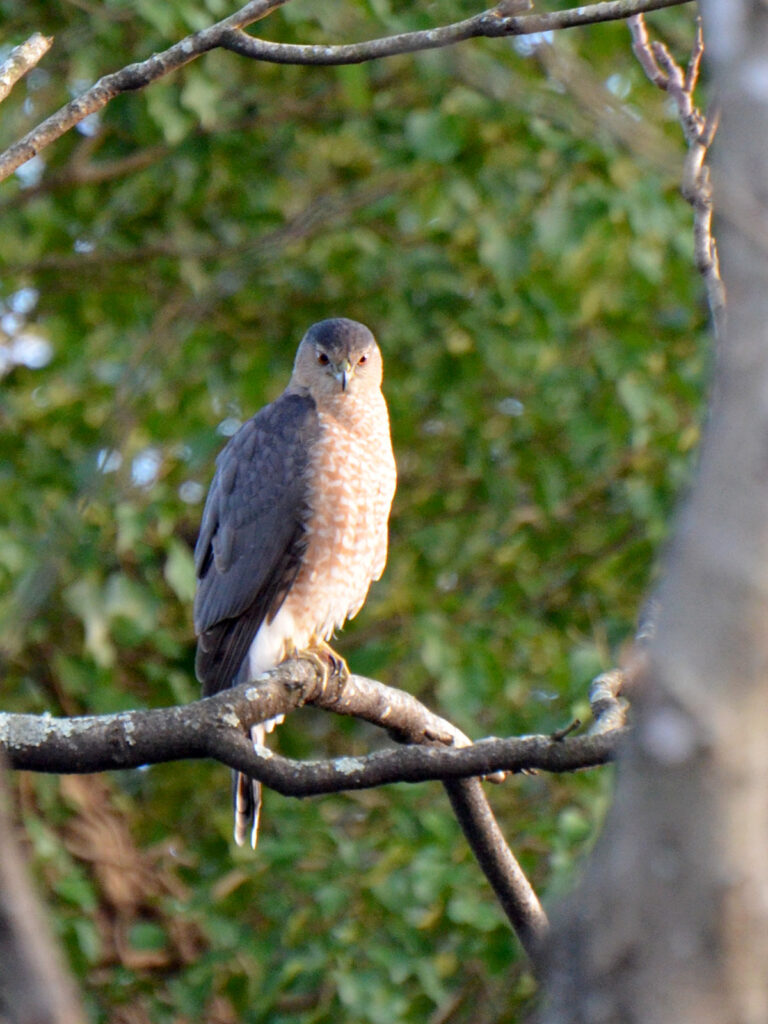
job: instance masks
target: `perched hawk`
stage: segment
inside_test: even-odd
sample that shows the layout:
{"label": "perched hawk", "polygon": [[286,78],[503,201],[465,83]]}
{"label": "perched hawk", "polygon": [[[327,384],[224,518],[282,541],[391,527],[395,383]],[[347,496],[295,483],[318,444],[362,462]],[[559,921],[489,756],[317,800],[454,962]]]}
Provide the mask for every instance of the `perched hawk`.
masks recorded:
{"label": "perched hawk", "polygon": [[[198,585],[194,607],[195,630],[198,638],[196,669],[205,696],[255,678],[297,652],[319,648],[363,606],[371,582],[381,577],[387,557],[388,519],[397,479],[387,409],[382,390],[382,356],[371,331],[361,323],[339,317],[312,325],[299,345],[291,378],[284,393],[243,425],[221,452],[205,506],[195,556]],[[256,843],[261,796],[258,781],[235,774],[235,841],[242,846],[250,829],[252,846]],[[261,744],[274,723],[265,723],[252,729],[253,742]]]}

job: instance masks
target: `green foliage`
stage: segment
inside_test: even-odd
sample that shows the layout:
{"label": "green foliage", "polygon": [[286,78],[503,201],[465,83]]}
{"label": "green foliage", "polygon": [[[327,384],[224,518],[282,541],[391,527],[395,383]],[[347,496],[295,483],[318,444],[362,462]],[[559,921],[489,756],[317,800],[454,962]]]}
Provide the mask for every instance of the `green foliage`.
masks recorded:
{"label": "green foliage", "polygon": [[[544,71],[534,51],[504,41],[474,42],[453,49],[335,70],[258,65],[216,51],[144,92],[118,97],[96,120],[42,152],[43,179],[20,175],[0,193],[4,263],[1,330],[38,339],[38,356],[8,366],[0,399],[0,627],[5,654],[3,704],[10,709],[75,713],[160,705],[194,699],[191,550],[215,454],[234,424],[280,393],[303,329],[323,316],[348,315],[370,323],[381,342],[400,474],[387,572],[338,644],[353,668],[413,691],[474,736],[549,730],[583,713],[589,679],[614,663],[630,635],[697,440],[706,328],[686,209],[672,175],[625,148]],[[58,930],[86,992],[93,1021],[123,1020],[108,1008],[132,1006],[130,1020],[252,1022],[515,1021],[531,996],[532,980],[436,784],[290,803],[268,793],[258,854],[232,848],[227,772],[210,764],[180,764],[111,777],[107,804],[144,866],[119,889],[77,839],[86,811],[51,778],[25,781],[24,816]],[[84,85],[229,13],[220,0],[56,5],[2,3],[9,43],[37,29],[57,36],[52,53],[3,106],[2,141],[8,143]],[[603,814],[607,772],[567,779],[519,778],[490,794],[508,836],[543,893],[563,891]],[[343,42],[465,17],[477,8],[441,0],[425,13],[403,3],[342,2],[321,7],[296,0],[257,28],[281,41]],[[596,87],[620,74],[630,117],[663,127],[672,165],[682,157],[676,127],[632,59],[624,26],[604,25],[556,39],[556,46],[585,55]],[[366,751],[381,738],[361,725],[302,711],[279,731],[279,748],[295,757]],[[656,18],[684,57],[691,13],[665,12]]]}

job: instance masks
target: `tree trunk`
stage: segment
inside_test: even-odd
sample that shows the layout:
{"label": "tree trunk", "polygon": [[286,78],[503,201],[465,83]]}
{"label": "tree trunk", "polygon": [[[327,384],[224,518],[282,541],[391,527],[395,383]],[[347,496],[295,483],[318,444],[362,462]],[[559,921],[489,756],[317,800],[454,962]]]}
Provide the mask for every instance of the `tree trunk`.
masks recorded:
{"label": "tree trunk", "polygon": [[635,699],[635,729],[618,771],[615,801],[579,888],[554,924],[544,1021],[701,1024],[764,1024],[768,1019],[768,7],[753,0],[709,0],[703,4],[709,70],[723,110],[715,157],[715,201],[722,268],[728,293],[728,324],[716,372],[716,402],[708,425],[695,487],[678,522],[660,594],[660,622]]}
{"label": "tree trunk", "polygon": [[59,954],[50,936],[49,928],[27,877],[20,850],[14,836],[9,794],[5,777],[5,761],[0,757],[0,1024],[84,1024],[85,1016],[79,1005],[73,984],[63,968]]}

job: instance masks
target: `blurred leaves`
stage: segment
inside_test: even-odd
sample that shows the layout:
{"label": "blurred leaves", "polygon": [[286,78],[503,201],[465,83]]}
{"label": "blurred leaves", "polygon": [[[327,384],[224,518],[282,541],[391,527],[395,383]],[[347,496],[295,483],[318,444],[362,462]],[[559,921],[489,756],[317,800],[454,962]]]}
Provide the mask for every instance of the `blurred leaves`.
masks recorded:
{"label": "blurred leaves", "polygon": [[[663,103],[633,64],[624,25],[603,25],[554,40],[566,63],[501,39],[339,70],[262,66],[214,52],[149,90],[120,97],[85,134],[74,132],[42,153],[39,179],[18,175],[0,194],[4,264],[0,287],[0,353],[31,332],[51,347],[47,363],[0,362],[0,641],[4,655],[3,704],[10,709],[75,713],[174,703],[194,697],[191,552],[215,455],[233,426],[283,390],[298,339],[311,322],[343,314],[369,322],[381,342],[400,477],[387,572],[337,643],[354,668],[415,692],[474,736],[550,730],[583,713],[588,680],[615,662],[633,627],[697,443],[707,344],[701,289],[693,268],[689,213],[677,192],[682,149]],[[109,777],[98,797],[62,800],[61,780],[29,777],[19,786],[22,812],[59,932],[87,991],[94,1021],[118,1020],[109,1008],[131,1005],[149,1021],[519,1021],[533,988],[505,923],[435,785],[291,802],[268,793],[258,854],[232,849],[228,773],[211,764],[181,764]],[[96,77],[139,59],[230,12],[222,0],[58,5],[4,1],[1,6],[9,46],[35,30],[56,35],[53,51],[4,104],[0,141],[8,143]],[[515,778],[491,794],[504,828],[540,889],[562,892],[601,820],[609,781],[605,771],[566,779]],[[423,27],[475,13],[472,5],[341,2],[323,9],[296,0],[258,26],[266,37],[293,42],[337,42]],[[362,725],[302,711],[281,729],[275,743],[292,757],[364,752],[384,739]],[[693,16],[683,9],[656,15],[658,29],[684,58]],[[124,862],[138,871],[129,908],[120,903],[107,864]],[[638,143],[645,127],[666,147],[662,166]],[[85,820],[102,824],[86,845],[71,838]]]}

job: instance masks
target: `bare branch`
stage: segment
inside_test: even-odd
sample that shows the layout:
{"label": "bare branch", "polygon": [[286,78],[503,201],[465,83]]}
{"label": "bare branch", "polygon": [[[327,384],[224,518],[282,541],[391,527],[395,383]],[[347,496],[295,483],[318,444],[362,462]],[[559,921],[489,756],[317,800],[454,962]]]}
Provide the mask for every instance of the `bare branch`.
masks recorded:
{"label": "bare branch", "polygon": [[[666,78],[665,88],[675,102],[686,142],[691,146],[699,142],[704,128],[704,117],[695,105],[692,94],[696,84],[695,78],[689,88],[685,86],[689,77],[676,62],[666,46],[655,40],[651,45],[654,58]],[[699,67],[700,62],[696,55],[701,39],[701,30],[699,25],[698,32],[698,39],[694,44],[693,55],[689,64],[689,70]]]}
{"label": "bare branch", "polygon": [[[405,692],[353,674],[339,693],[322,690],[315,666],[300,660],[282,664],[255,684],[246,684],[185,706],[66,718],[0,712],[0,744],[15,769],[67,774],[131,768],[183,759],[213,758],[234,769],[250,774],[284,795],[298,797],[374,787],[397,781],[414,782],[484,776],[500,770],[515,772],[534,768],[563,773],[612,761],[623,733],[620,725],[563,741],[541,735],[505,739],[489,738],[473,744],[466,735]],[[246,736],[252,724],[293,710],[306,703],[337,713],[357,717],[384,728],[396,741],[414,746],[325,761],[296,762],[272,752],[257,753]],[[595,708],[601,716],[605,709],[595,700]]]}
{"label": "bare branch", "polygon": [[115,73],[103,77],[89,89],[49,117],[20,140],[0,155],[0,181],[88,116],[103,108],[108,102],[121,93],[142,88],[185,65],[205,53],[220,46],[223,34],[259,20],[284,4],[288,0],[251,0],[238,11],[208,28],[188,36],[161,53],[154,54],[145,61],[127,66]]}
{"label": "bare branch", "polygon": [[627,18],[636,14],[689,3],[693,0],[606,0],[565,11],[520,16],[507,14],[510,4],[504,3],[463,21],[433,29],[340,46],[310,46],[279,44],[252,37],[241,31],[243,27],[266,16],[288,0],[250,0],[240,11],[208,28],[188,36],[163,52],[102,78],[92,87],[48,118],[0,155],[0,182],[18,168],[89,115],[101,109],[118,94],[142,88],[215,48],[223,47],[253,59],[280,63],[326,65],[357,63],[388,56],[447,46],[472,38],[484,37],[493,38],[533,34]]}
{"label": "bare branch", "polygon": [[701,20],[697,20],[697,29],[694,44],[685,75],[684,86],[685,91],[692,94],[697,84],[705,48]]}
{"label": "bare branch", "polygon": [[[477,749],[477,745],[468,747],[469,739],[449,723],[431,714],[409,695],[363,677],[352,676],[338,695],[320,694],[314,703],[327,709],[363,717],[376,724],[385,726],[396,739],[414,744],[453,744],[453,749],[411,746],[403,750],[382,753],[359,759],[344,758],[342,765],[346,783],[351,781],[358,771],[358,763],[363,762],[359,778],[370,772],[374,758],[378,770],[395,769],[402,779],[403,759],[418,755],[412,767],[418,772],[434,768],[434,758],[446,753],[455,754]],[[449,779],[442,774],[443,783],[458,821],[470,846],[534,966],[538,965],[548,929],[547,917],[537,896],[504,838],[479,780],[465,777]],[[488,775],[496,766],[486,761],[479,771],[471,773]],[[505,741],[486,741],[488,747]],[[328,766],[328,762],[314,766],[322,770]],[[551,747],[551,739],[539,737]]]}
{"label": "bare branch", "polygon": [[627,23],[632,37],[632,48],[634,53],[650,81],[663,90],[667,89],[667,77],[657,63],[651,47],[643,15],[639,14],[628,19]]}
{"label": "bare branch", "polygon": [[53,42],[53,37],[47,37],[37,31],[23,43],[13,49],[7,58],[0,66],[0,103],[6,98],[16,83],[36,65],[50,48]]}
{"label": "bare branch", "polygon": [[[610,727],[565,740],[544,736],[484,740],[474,745],[463,732],[406,693],[361,676],[350,676],[341,688],[324,686],[315,664],[299,659],[280,666],[258,680],[186,706],[65,719],[0,712],[0,743],[14,768],[46,772],[83,773],[208,756],[256,778],[284,795],[301,796],[373,787],[396,781],[442,780],[464,833],[530,958],[536,965],[548,927],[541,904],[502,835],[477,775],[537,768],[561,772],[602,764],[613,759],[624,733],[623,720],[617,713],[620,675],[595,687],[596,727],[610,720]],[[385,729],[396,741],[409,745],[360,757],[298,763],[270,751],[255,750],[248,736],[250,725],[309,703],[330,711],[361,718]]]}
{"label": "bare branch", "polygon": [[336,65],[360,63],[386,57],[445,47],[474,38],[494,38],[535,34],[625,18],[640,9],[644,11],[682,4],[689,0],[610,0],[564,11],[526,15],[508,14],[504,3],[465,20],[437,28],[400,34],[351,44],[325,45],[280,44],[251,36],[241,30],[227,33],[222,43],[224,47],[252,59],[276,63],[304,65]]}
{"label": "bare branch", "polygon": [[640,10],[647,11],[682,4],[688,0],[608,0],[565,11],[527,15],[507,14],[503,4],[462,21],[438,28],[400,34],[357,43],[334,46],[282,44],[253,37],[241,31],[231,31],[224,36],[222,46],[246,57],[267,62],[304,65],[337,65],[359,63],[387,57],[449,46],[469,39],[483,37],[490,38],[529,35],[626,18]]}
{"label": "bare branch", "polygon": [[718,126],[719,112],[715,107],[706,117],[696,105],[693,96],[698,80],[704,48],[702,29],[699,21],[691,55],[685,73],[664,45],[658,41],[650,42],[642,13],[628,19],[633,50],[650,81],[668,93],[675,103],[688,150],[683,169],[681,192],[694,210],[694,247],[696,264],[705,284],[716,335],[719,339],[723,335],[726,306],[725,290],[720,273],[717,245],[712,233],[712,186],[706,157]]}
{"label": "bare branch", "polygon": [[537,896],[508,846],[483,791],[481,782],[474,778],[443,782],[451,804],[467,840],[529,957],[536,968],[540,964],[545,942],[549,932],[547,916]]}
{"label": "bare branch", "polygon": [[[590,706],[595,721],[589,731],[589,736],[596,736],[625,728],[628,703],[621,697],[626,681],[626,672],[620,669],[614,669],[595,678],[590,687]],[[642,643],[641,637],[637,643]]]}
{"label": "bare branch", "polygon": [[[208,752],[188,755],[192,757],[212,757],[231,767],[260,779],[266,785],[285,796],[301,797],[370,788],[397,782],[441,781],[488,775],[498,771],[515,773],[535,769],[561,773],[602,765],[615,759],[624,730],[612,730],[600,735],[582,736],[560,741],[541,735],[503,739],[495,738],[484,739],[468,746],[415,746],[378,752],[360,757],[345,756],[334,760],[296,762],[270,751],[265,755],[259,754],[244,736],[222,733],[208,744]],[[153,763],[189,756],[182,752],[170,759],[158,754]],[[99,765],[105,762],[102,749],[93,753],[100,754]],[[427,731],[422,743],[432,742]],[[106,770],[100,766],[81,770]],[[29,767],[28,763],[19,763],[17,767]],[[43,770],[64,771],[63,767]],[[138,767],[135,763],[118,767]],[[108,762],[106,768],[117,767]]]}

